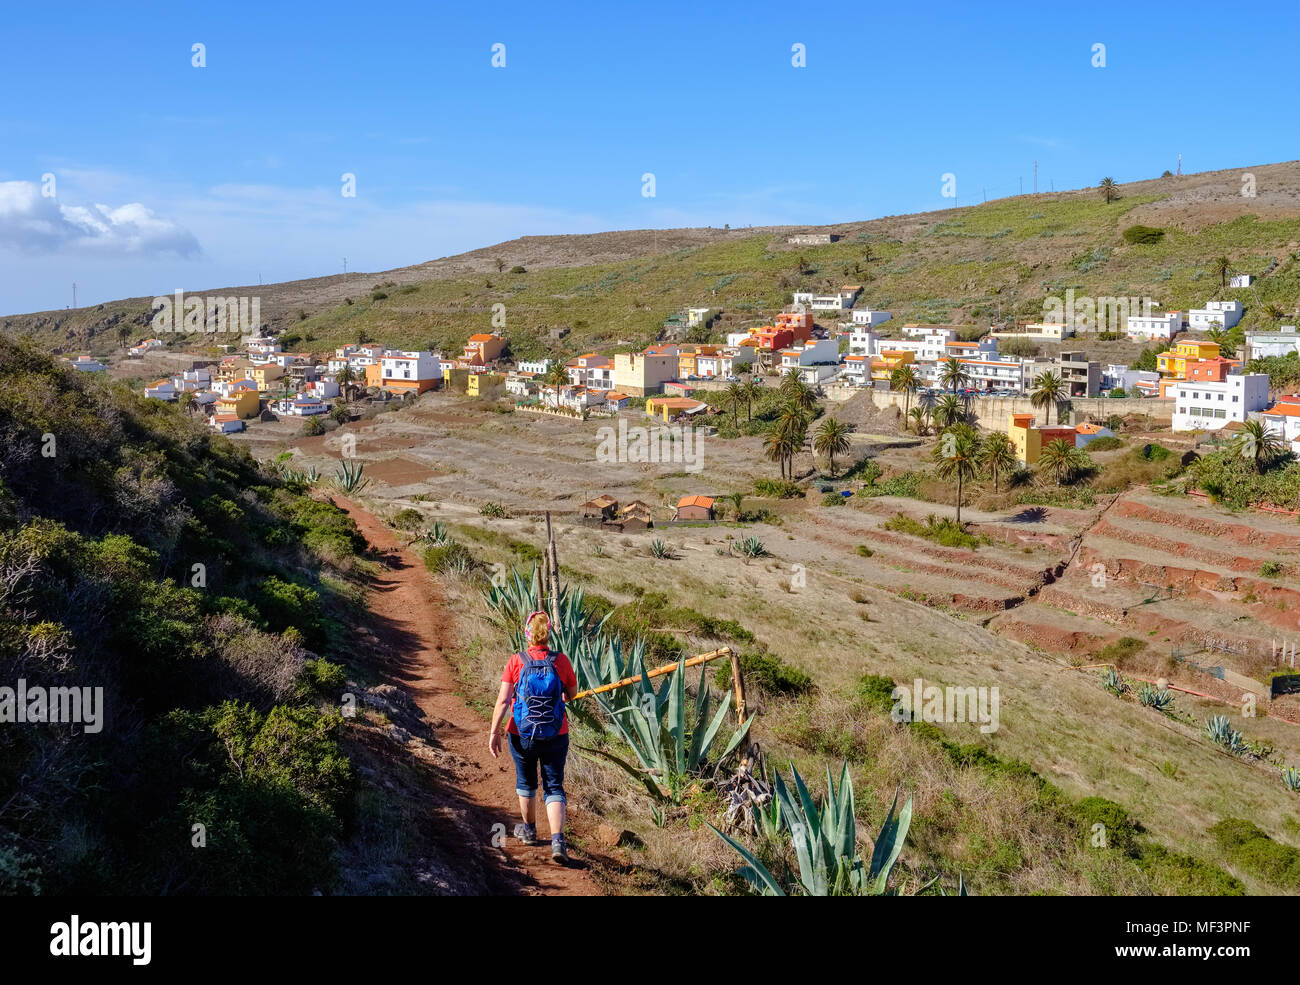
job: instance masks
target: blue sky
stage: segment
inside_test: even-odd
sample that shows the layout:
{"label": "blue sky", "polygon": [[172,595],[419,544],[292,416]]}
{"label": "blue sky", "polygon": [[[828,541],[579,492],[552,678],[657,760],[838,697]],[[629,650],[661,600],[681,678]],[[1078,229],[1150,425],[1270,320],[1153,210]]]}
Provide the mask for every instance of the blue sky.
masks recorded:
{"label": "blue sky", "polygon": [[[1182,155],[1187,172],[1293,160],[1297,127],[1293,58],[1300,7],[1275,5],[1239,12],[1211,3],[974,4],[931,2],[901,4],[539,4],[313,3],[295,11],[250,4],[10,5],[0,46],[0,313],[64,307],[75,279],[80,303],[331,274],[343,269],[375,271],[449,255],[520,235],[696,225],[838,222],[945,207],[940,177],[955,174],[958,205],[1030,190],[1035,158],[1042,190],[1156,176]],[[343,173],[356,175],[356,198],[341,195]],[[206,47],[206,68],[191,66],[194,43]],[[505,44],[505,68],[491,67],[494,43]],[[806,68],[790,64],[795,43],[806,46]],[[646,172],[655,174],[655,198],[640,194]],[[1106,67],[1091,66],[1096,43],[1105,44]],[[45,174],[54,174],[54,197],[40,195]]]}

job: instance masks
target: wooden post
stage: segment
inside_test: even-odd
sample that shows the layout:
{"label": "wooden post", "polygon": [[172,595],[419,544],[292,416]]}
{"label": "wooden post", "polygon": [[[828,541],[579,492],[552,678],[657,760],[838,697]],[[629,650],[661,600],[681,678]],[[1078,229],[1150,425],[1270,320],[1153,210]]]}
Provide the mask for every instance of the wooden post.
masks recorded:
{"label": "wooden post", "polygon": [[743,724],[746,719],[746,703],[743,679],[738,654],[731,650],[730,657],[735,695],[735,704],[738,726]]}
{"label": "wooden post", "polygon": [[[593,694],[604,693],[642,681],[642,675],[638,674],[604,685],[577,693],[572,700],[576,700]],[[732,651],[727,647],[723,647],[716,650],[693,657],[685,661],[684,667],[688,668],[703,664],[727,655]],[[679,665],[676,661],[647,671],[644,677],[648,679],[670,673],[676,670]]]}
{"label": "wooden post", "polygon": [[548,548],[548,561],[551,586],[551,622],[558,633],[560,627],[560,586],[557,551],[552,530],[550,514],[547,510],[545,514]]}

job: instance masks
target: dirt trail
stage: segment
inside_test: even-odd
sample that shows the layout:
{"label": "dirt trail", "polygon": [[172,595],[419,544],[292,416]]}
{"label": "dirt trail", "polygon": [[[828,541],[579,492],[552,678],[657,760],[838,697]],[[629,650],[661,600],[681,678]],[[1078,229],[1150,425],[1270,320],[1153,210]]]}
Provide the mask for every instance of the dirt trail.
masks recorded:
{"label": "dirt trail", "polygon": [[[566,868],[552,863],[544,822],[539,825],[542,845],[526,848],[510,837],[504,849],[491,847],[492,826],[502,824],[509,833],[519,820],[513,766],[507,749],[494,761],[486,747],[487,724],[457,693],[455,673],[443,650],[450,641],[450,620],[433,581],[422,562],[404,549],[389,526],[354,502],[336,496],[335,502],[352,516],[364,537],[385,559],[386,571],[373,580],[368,604],[377,624],[376,635],[401,655],[391,682],[405,689],[429,720],[439,747],[459,761],[454,776],[456,809],[465,812],[454,828],[467,834],[463,851],[480,855],[495,893],[527,895],[601,895],[601,889],[588,870],[583,853],[570,846],[572,865]],[[467,833],[482,833],[476,841]]]}

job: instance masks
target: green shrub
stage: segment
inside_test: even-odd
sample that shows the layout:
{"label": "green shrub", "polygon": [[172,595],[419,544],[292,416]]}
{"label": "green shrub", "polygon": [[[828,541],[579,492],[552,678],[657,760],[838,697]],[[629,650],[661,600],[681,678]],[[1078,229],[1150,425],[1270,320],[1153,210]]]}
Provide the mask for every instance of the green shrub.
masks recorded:
{"label": "green shrub", "polygon": [[[811,676],[802,670],[787,664],[778,656],[768,653],[746,651],[739,654],[738,658],[747,689],[752,683],[772,695],[796,696],[810,691],[814,685]],[[730,664],[721,662],[715,673],[715,685],[724,690],[731,686],[732,678]]]}
{"label": "green shrub", "polygon": [[325,642],[319,593],[312,588],[271,575],[262,580],[253,599],[265,625],[273,631],[281,632],[292,626],[301,632],[309,647],[316,648]]}
{"label": "green shrub", "polygon": [[874,551],[865,544],[858,544],[855,549],[857,554],[863,557],[871,557],[874,555]]}
{"label": "green shrub", "polygon": [[1114,663],[1119,664],[1147,648],[1147,641],[1132,637],[1123,637],[1097,650],[1094,656],[1097,662]]}
{"label": "green shrub", "polygon": [[1273,561],[1263,562],[1260,568],[1260,574],[1264,577],[1275,578],[1281,576],[1284,569],[1281,563]]}
{"label": "green shrub", "polygon": [[858,700],[867,707],[874,709],[887,715],[891,713],[895,704],[893,693],[896,685],[893,679],[886,676],[876,675],[865,675],[858,680],[855,690],[855,694]]}
{"label": "green shrub", "polygon": [[1094,439],[1087,444],[1086,449],[1089,453],[1113,450],[1124,447],[1125,443],[1120,437],[1106,435]]}
{"label": "green shrub", "polygon": [[1275,841],[1266,833],[1249,820],[1229,817],[1222,820],[1210,828],[1210,833],[1230,861],[1256,876],[1291,891],[1300,890],[1300,851],[1290,846]]}
{"label": "green shrub", "polygon": [[846,500],[843,496],[836,492],[828,492],[822,497],[821,504],[826,507],[837,506],[844,506]]}
{"label": "green shrub", "polygon": [[929,515],[923,523],[902,513],[898,513],[882,525],[884,529],[929,539],[944,546],[974,549],[980,545],[980,539],[967,532],[964,526],[949,518],[937,519],[933,514]]}
{"label": "green shrub", "polygon": [[392,519],[392,525],[398,529],[406,531],[418,530],[423,523],[423,514],[418,510],[408,507],[399,511]]}
{"label": "green shrub", "polygon": [[1137,224],[1126,228],[1122,233],[1122,237],[1127,244],[1134,245],[1149,245],[1158,243],[1164,237],[1164,229]]}
{"label": "green shrub", "polygon": [[782,480],[760,479],[755,482],[753,495],[760,497],[786,499],[804,496],[804,488],[792,480]]}
{"label": "green shrub", "polygon": [[1104,798],[1093,796],[1081,799],[1074,806],[1074,812],[1080,822],[1085,846],[1092,846],[1096,825],[1103,825],[1106,847],[1118,850],[1129,855],[1135,854],[1136,846],[1135,837],[1140,827],[1122,806]]}
{"label": "green shrub", "polygon": [[460,571],[473,566],[474,560],[469,550],[460,542],[450,541],[443,544],[431,547],[425,551],[423,559],[427,569],[435,575],[442,575],[451,572]]}

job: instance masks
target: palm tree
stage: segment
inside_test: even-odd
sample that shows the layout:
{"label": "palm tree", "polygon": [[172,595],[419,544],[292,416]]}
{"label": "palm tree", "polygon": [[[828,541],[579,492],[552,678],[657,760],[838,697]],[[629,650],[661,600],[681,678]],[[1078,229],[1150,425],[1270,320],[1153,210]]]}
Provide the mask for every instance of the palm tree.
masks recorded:
{"label": "palm tree", "polygon": [[791,370],[783,376],[780,386],[779,391],[788,403],[802,411],[809,411],[816,405],[816,396],[813,390],[801,379],[795,371]]}
{"label": "palm tree", "polygon": [[1284,308],[1279,304],[1275,302],[1267,302],[1263,307],[1262,312],[1265,317],[1272,321],[1279,321],[1284,318],[1286,313]]}
{"label": "palm tree", "polygon": [[1221,288],[1226,288],[1227,280],[1231,270],[1231,260],[1225,256],[1220,256],[1213,261],[1211,266],[1214,273],[1221,277]]}
{"label": "palm tree", "polygon": [[1031,405],[1036,408],[1047,407],[1047,424],[1051,425],[1051,412],[1068,394],[1068,385],[1059,374],[1054,371],[1046,371],[1034,380],[1034,389],[1031,395]]}
{"label": "palm tree", "polygon": [[777,462],[780,467],[782,480],[786,478],[787,464],[791,462],[798,448],[802,444],[801,440],[797,442],[795,433],[792,429],[779,424],[776,428],[769,432],[764,441],[764,448],[766,456],[770,461]]}
{"label": "palm tree", "polygon": [[746,405],[747,415],[747,422],[752,421],[752,403],[760,398],[761,392],[761,386],[751,377],[742,387]]}
{"label": "palm tree", "polygon": [[955,480],[957,487],[956,522],[960,524],[964,484],[978,475],[982,441],[974,428],[967,424],[960,423],[951,426],[943,432],[932,454],[935,464],[935,471],[942,479]]}
{"label": "palm tree", "polygon": [[936,404],[932,415],[939,427],[945,429],[959,423],[964,423],[965,409],[959,398],[952,394],[946,394]]}
{"label": "palm tree", "polygon": [[1061,485],[1064,477],[1074,474],[1080,464],[1080,450],[1068,443],[1064,439],[1058,438],[1050,442],[1042,449],[1038,463],[1040,468],[1053,475],[1057,486]]}
{"label": "palm tree", "polygon": [[549,365],[543,378],[545,383],[553,387],[555,405],[558,410],[560,399],[560,389],[570,383],[568,371],[563,360],[558,359]]}
{"label": "palm tree", "polygon": [[1107,204],[1110,204],[1114,198],[1118,196],[1118,187],[1116,182],[1110,177],[1104,177],[1098,186],[1104,197]]}
{"label": "palm tree", "polygon": [[733,425],[738,426],[738,411],[741,404],[745,402],[745,397],[743,388],[739,383],[734,383],[729,385],[725,391],[725,401],[724,405],[731,410],[733,417]]}
{"label": "palm tree", "polygon": [[337,382],[341,385],[345,401],[351,400],[355,389],[354,384],[355,375],[349,364],[345,364],[341,371],[337,374]]}
{"label": "palm tree", "polygon": [[966,369],[959,359],[955,357],[950,357],[944,361],[940,376],[940,382],[943,387],[951,387],[952,393],[956,394],[957,390],[969,383],[970,377]]}
{"label": "palm tree", "polygon": [[1000,477],[1014,472],[1018,464],[1014,446],[1005,432],[995,431],[984,439],[981,450],[980,462],[986,474],[994,480],[995,494],[999,492]]}
{"label": "palm tree", "polygon": [[1244,423],[1241,431],[1232,443],[1233,450],[1244,458],[1250,459],[1257,473],[1261,472],[1284,452],[1284,446],[1262,422],[1257,420],[1249,420]]}
{"label": "palm tree", "polygon": [[827,456],[829,460],[831,476],[835,474],[835,456],[845,454],[850,450],[849,431],[849,426],[829,416],[819,426],[816,432],[813,444],[814,451]]}
{"label": "palm tree", "polygon": [[1208,340],[1217,344],[1220,349],[1220,355],[1226,358],[1234,358],[1236,351],[1236,347],[1232,340],[1231,332],[1224,330],[1220,324],[1216,323],[1207,330],[1206,335]]}
{"label": "palm tree", "polygon": [[914,424],[915,430],[918,436],[924,435],[926,428],[926,411],[924,407],[919,406],[911,409],[910,416]]}
{"label": "palm tree", "polygon": [[908,417],[911,395],[919,389],[919,379],[914,368],[910,365],[905,364],[895,368],[891,374],[891,390],[903,392],[905,396],[903,415]]}
{"label": "palm tree", "polygon": [[198,406],[198,402],[196,392],[191,390],[186,392],[185,396],[182,401],[182,405],[188,414],[192,416]]}
{"label": "palm tree", "polygon": [[117,334],[119,343],[119,347],[125,349],[127,341],[130,337],[131,331],[129,325],[120,325],[117,331]]}

